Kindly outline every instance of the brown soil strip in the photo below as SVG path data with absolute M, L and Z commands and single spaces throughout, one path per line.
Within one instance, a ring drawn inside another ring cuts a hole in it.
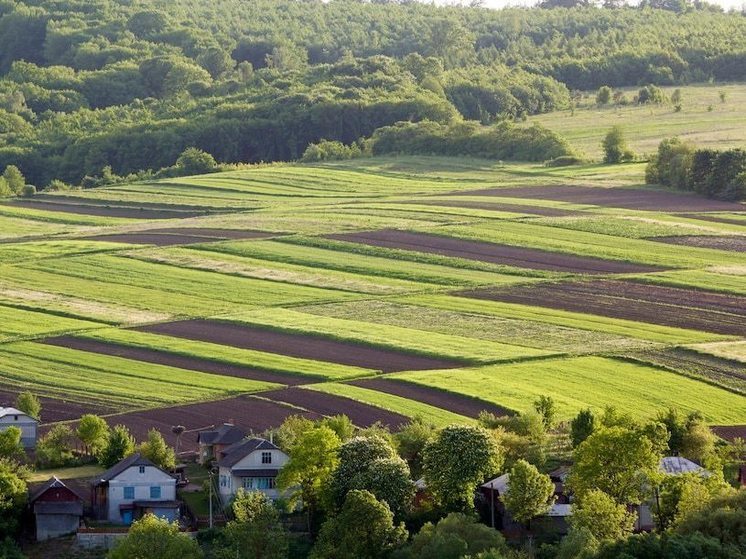
M 477 418 L 481 412 L 485 411 L 499 416 L 514 415 L 512 411 L 489 402 L 465 396 L 396 379 L 374 378 L 372 379 L 363 379 L 350 382 L 351 384 L 421 402 L 468 417 Z
M 96 404 L 88 404 L 43 396 L 39 396 L 42 406 L 42 410 L 41 414 L 43 423 L 49 423 L 76 419 L 87 413 L 101 414 L 112 413 L 116 409 Z M 0 407 L 14 407 L 16 398 L 19 391 L 14 390 L 4 386 L 0 391 Z
M 395 429 L 410 422 L 408 417 L 350 399 L 325 393 L 297 388 L 291 388 L 283 390 L 264 392 L 259 395 L 275 401 L 284 402 L 303 408 L 323 416 L 332 416 L 340 414 L 347 415 L 354 424 L 362 427 L 366 427 L 378 422 Z
M 746 441 L 746 425 L 736 425 L 734 426 L 712 426 L 711 429 L 716 435 L 728 441 L 734 441 L 737 437 Z
M 63 203 L 28 200 L 14 201 L 12 206 L 48 211 L 107 217 L 142 219 L 166 219 L 196 217 L 210 213 L 210 210 L 194 211 L 186 211 L 159 209 L 151 209 L 142 207 L 128 207 L 97 205 L 90 205 Z
M 135 244 L 166 246 L 217 242 L 222 240 L 239 239 L 265 238 L 273 235 L 265 232 L 221 229 L 177 228 L 165 228 L 125 233 L 108 234 L 85 237 L 83 238 L 89 240 Z
M 386 372 L 450 368 L 464 366 L 462 362 L 426 357 L 393 350 L 373 347 L 315 336 L 283 332 L 224 322 L 201 320 L 190 320 L 144 326 L 136 329 L 143 331 L 202 341 L 302 358 L 336 363 Z
M 575 186 L 548 186 L 546 187 L 528 187 L 494 188 L 472 191 L 456 192 L 452 195 L 489 196 L 529 199 L 542 199 L 584 204 L 642 210 L 678 212 L 725 211 L 746 211 L 746 206 L 738 203 L 713 200 L 683 193 L 621 188 L 598 188 Z
M 478 209 L 536 215 L 550 217 L 560 217 L 580 215 L 580 212 L 555 208 L 515 204 L 497 203 L 486 202 L 464 201 L 455 198 L 447 201 L 437 200 L 430 201 L 426 199 L 414 200 L 405 203 L 412 204 L 475 209 Z
M 746 252 L 746 237 L 730 236 L 667 236 L 663 237 L 655 237 L 648 239 L 669 244 L 708 248 L 715 249 L 739 252 Z
M 319 415 L 312 412 L 306 412 L 278 403 L 243 395 L 223 400 L 133 412 L 111 416 L 106 418 L 110 425 L 125 424 L 138 441 L 145 440 L 149 429 L 155 428 L 159 430 L 170 445 L 174 445 L 177 439 L 171 430 L 174 425 L 182 425 L 190 432 L 182 436 L 180 443 L 180 450 L 197 450 L 197 430 L 221 425 L 226 422 L 231 422 L 248 432 L 260 433 L 270 428 L 279 426 L 289 415 L 302 415 L 311 419 L 320 419 Z
M 585 282 L 566 282 L 505 289 L 482 289 L 466 291 L 459 293 L 469 297 L 530 305 L 605 316 L 730 335 L 746 336 L 746 297 L 741 297 L 688 289 L 658 286 L 631 281 L 597 280 Z
M 41 340 L 46 344 L 99 354 L 116 356 L 134 360 L 201 372 L 289 385 L 306 384 L 319 381 L 312 378 L 278 372 L 267 371 L 200 358 L 182 355 L 161 351 L 69 336 L 62 336 Z
M 395 230 L 381 230 L 368 232 L 327 235 L 332 239 L 388 248 L 422 252 L 523 268 L 578 273 L 600 274 L 607 273 L 635 273 L 649 271 L 658 271 L 662 268 L 657 267 L 564 254 L 543 250 L 461 239 L 430 234 Z
M 118 200 L 114 199 L 92 198 L 67 194 L 42 194 L 35 195 L 32 199 L 25 200 L 31 202 L 46 202 L 58 204 L 85 205 L 91 206 L 106 207 L 142 208 L 169 211 L 187 211 L 203 213 L 228 212 L 233 212 L 237 210 L 232 207 L 207 206 L 195 204 L 176 204 L 157 202 Z M 16 200 L 17 203 L 24 200 Z

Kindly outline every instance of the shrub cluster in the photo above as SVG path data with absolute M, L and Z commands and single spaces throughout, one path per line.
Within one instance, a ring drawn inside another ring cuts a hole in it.
M 652 157 L 646 169 L 646 183 L 651 184 L 659 184 L 682 190 L 694 191 L 710 198 L 733 201 L 746 199 L 746 152 L 742 149 L 717 150 L 709 149 L 697 149 L 692 145 L 675 137 L 661 141 L 657 154 Z

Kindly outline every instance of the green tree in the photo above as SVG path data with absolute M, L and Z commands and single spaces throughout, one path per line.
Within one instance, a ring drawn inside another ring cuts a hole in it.
M 556 406 L 554 400 L 551 396 L 542 395 L 534 401 L 533 406 L 535 411 L 541 416 L 545 429 L 550 429 L 554 424 L 556 413 Z
M 571 420 L 570 427 L 570 437 L 573 448 L 577 447 L 593 433 L 595 429 L 595 417 L 593 413 L 590 409 L 584 409 L 579 412 L 576 417 Z
M 100 464 L 106 468 L 110 468 L 126 457 L 134 453 L 136 444 L 134 439 L 125 425 L 116 425 L 109 433 L 108 439 L 98 458 Z
M 239 489 L 231 506 L 235 519 L 228 523 L 224 531 L 225 545 L 214 554 L 216 558 L 235 559 L 285 559 L 288 555 L 288 535 L 281 523 L 278 511 L 268 497 L 260 492 L 249 492 Z
M 38 397 L 30 392 L 26 391 L 18 394 L 15 404 L 16 408 L 38 421 L 41 417 L 42 406 Z
M 408 464 L 412 475 L 416 480 L 422 475 L 422 454 L 425 447 L 428 442 L 435 434 L 436 428 L 433 424 L 427 423 L 420 417 L 415 417 L 412 421 L 401 428 L 394 436 L 398 453 Z
M 0 459 L 0 536 L 5 537 L 13 536 L 16 532 L 19 526 L 20 518 L 26 504 L 27 494 L 27 486 L 23 474 L 15 463 L 6 459 Z
M 13 426 L 0 430 L 0 459 L 18 459 L 24 455 L 24 448 L 21 442 L 22 432 L 20 428 Z
M 455 511 L 472 510 L 475 489 L 486 477 L 499 471 L 504 460 L 503 456 L 493 437 L 483 428 L 470 426 L 452 425 L 444 428 L 427 444 L 423 452 L 423 465 L 424 477 L 429 490 L 438 502 L 448 510 Z
M 507 492 L 501 498 L 507 510 L 516 521 L 530 525 L 532 519 L 547 512 L 553 503 L 554 485 L 549 476 L 539 472 L 537 468 L 524 460 L 518 460 L 510 471 Z
M 395 520 L 402 520 L 409 511 L 414 497 L 414 487 L 409 468 L 405 461 L 398 457 L 377 459 L 370 462 L 365 470 L 361 471 L 353 477 L 349 485 L 350 489 L 366 490 L 372 493 L 378 500 L 386 503 L 394 515 Z
M 319 422 L 321 426 L 329 427 L 333 431 L 334 431 L 342 442 L 346 442 L 354 436 L 355 431 L 355 427 L 349 417 L 343 414 L 327 417 L 326 417 Z
M 109 427 L 106 421 L 102 418 L 93 414 L 84 414 L 81 418 L 76 429 L 76 435 L 83 445 L 85 452 L 89 455 L 97 455 L 106 446 L 109 435 Z
M 150 513 L 133 523 L 125 537 L 118 541 L 114 548 L 107 555 L 107 559 L 157 558 L 162 559 L 201 559 L 203 554 L 197 543 L 193 538 L 181 533 L 177 522 L 171 523 Z
M 212 155 L 196 148 L 193 147 L 185 149 L 176 161 L 176 167 L 182 171 L 186 175 L 195 175 L 215 172 L 217 169 L 217 163 Z
M 294 435 L 292 445 L 286 448 L 290 458 L 278 475 L 277 484 L 282 491 L 291 491 L 291 498 L 300 500 L 306 509 L 308 516 L 309 530 L 315 520 L 315 514 L 321 502 L 322 492 L 326 487 L 339 461 L 337 451 L 342 443 L 336 433 L 327 426 L 318 426 Z
M 606 135 L 602 143 L 602 148 L 604 152 L 604 163 L 614 164 L 632 160 L 634 155 L 627 146 L 621 126 L 613 126 Z
M 396 457 L 395 451 L 385 438 L 377 435 L 365 436 L 358 435 L 340 446 L 338 453 L 339 461 L 330 480 L 329 491 L 335 507 L 341 506 L 345 499 L 348 492 L 352 489 L 355 478 L 360 474 L 366 472 L 374 461 L 379 460 L 392 459 Z
M 315 423 L 301 415 L 294 414 L 287 417 L 274 432 L 274 440 L 276 445 L 288 454 L 301 436 L 301 435 L 315 427 Z
M 644 497 L 646 485 L 657 478 L 660 455 L 655 452 L 651 441 L 636 430 L 619 427 L 599 428 L 574 450 L 574 464 L 567 484 L 581 500 L 591 490 L 597 489 L 612 497 L 618 504 L 640 503 Z
M 696 473 L 685 473 L 676 475 L 666 475 L 657 488 L 655 498 L 651 507 L 659 530 L 663 531 L 669 529 L 683 519 L 694 514 L 715 498 L 728 495 L 732 490 L 721 476 L 715 475 L 704 476 Z
M 25 185 L 25 178 L 19 169 L 14 165 L 8 165 L 2 175 L 6 182 L 8 187 L 14 194 L 19 195 L 21 194 Z
M 700 419 L 694 418 L 690 418 L 687 423 L 685 432 L 682 438 L 681 445 L 681 455 L 701 464 L 707 464 L 709 460 L 715 456 L 715 448 L 717 438 L 708 426 Z
M 672 92 L 670 100 L 673 105 L 679 105 L 682 103 L 683 97 L 681 90 L 677 88 Z
M 165 470 L 170 470 L 174 468 L 176 463 L 176 459 L 174 449 L 167 445 L 161 433 L 156 429 L 149 429 L 147 440 L 140 445 L 138 450 L 144 458 L 146 458 L 152 462 L 157 466 Z
M 217 78 L 231 70 L 236 66 L 236 62 L 231 58 L 229 54 L 220 48 L 216 47 L 211 47 L 199 55 L 196 60 L 201 67 L 208 71 L 212 78 Z
M 617 503 L 612 497 L 599 490 L 593 489 L 584 494 L 581 500 L 573 506 L 573 513 L 569 521 L 572 528 L 576 530 L 587 530 L 599 542 L 613 541 L 622 539 L 632 533 L 637 514 L 628 512 L 626 505 Z
M 596 95 L 596 103 L 600 105 L 605 105 L 609 103 L 611 99 L 612 95 L 612 89 L 608 86 L 602 86 L 598 91 Z
M 675 531 L 680 534 L 693 534 L 698 532 L 707 537 L 716 538 L 721 544 L 743 548 L 743 544 L 746 539 L 746 490 L 742 488 L 738 491 L 725 493 L 702 503 L 697 508 L 693 508 L 682 515 L 676 526 Z
M 451 513 L 434 524 L 427 522 L 418 533 L 412 537 L 410 543 L 400 550 L 393 553 L 393 559 L 460 559 L 464 557 L 472 557 L 493 550 L 508 556 L 508 547 L 502 535 L 497 531 L 477 521 L 476 517 L 459 513 Z
M 407 537 L 407 532 L 403 524 L 394 525 L 393 514 L 387 505 L 377 500 L 374 495 L 366 491 L 352 490 L 347 495 L 340 512 L 325 522 L 322 527 L 315 545 L 310 555 L 310 559 L 375 559 L 386 557 L 391 551 L 405 542 Z
M 67 425 L 61 424 L 56 424 L 38 442 L 36 448 L 36 458 L 39 465 L 46 468 L 55 467 L 59 467 L 71 464 L 74 460 L 73 447 L 74 436 L 71 428 Z

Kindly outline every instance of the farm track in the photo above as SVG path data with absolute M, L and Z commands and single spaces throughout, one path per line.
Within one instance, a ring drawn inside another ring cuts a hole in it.
M 334 340 L 317 336 L 284 332 L 216 321 L 198 320 L 190 320 L 137 327 L 136 330 L 214 343 L 245 349 L 257 350 L 289 356 L 354 366 L 385 372 L 451 368 L 459 367 L 465 364 L 460 361 L 432 358 L 389 349 L 378 348 L 355 343 Z
M 482 289 L 462 291 L 457 294 L 467 297 L 537 306 L 576 312 L 704 331 L 727 335 L 746 336 L 746 297 L 731 296 L 696 290 L 652 285 L 632 281 L 597 280 L 593 281 L 564 282 L 533 286 L 502 289 Z
M 347 383 L 354 385 L 398 396 L 431 405 L 467 417 L 477 418 L 481 412 L 485 411 L 499 416 L 512 415 L 512 411 L 489 402 L 466 396 L 399 380 L 384 378 L 354 380 Z
M 660 271 L 659 267 L 557 253 L 545 250 L 519 247 L 429 234 L 395 230 L 381 230 L 367 232 L 326 235 L 330 239 L 351 242 L 372 246 L 428 253 L 530 269 L 565 272 L 592 274 L 621 273 L 636 273 Z
M 668 236 L 664 237 L 657 237 L 649 238 L 649 240 L 671 244 L 714 249 L 739 252 L 746 252 L 746 237 L 726 236 Z
M 293 387 L 288 389 L 263 392 L 258 395 L 276 402 L 282 402 L 303 408 L 317 414 L 324 416 L 332 416 L 340 414 L 347 415 L 355 425 L 366 427 L 378 422 L 395 429 L 410 422 L 410 418 L 403 415 L 386 410 L 347 398 L 321 392 Z
M 144 362 L 170 366 L 176 368 L 214 374 L 289 385 L 308 384 L 319 380 L 297 375 L 267 371 L 201 358 L 182 355 L 168 352 L 82 338 L 77 338 L 73 336 L 60 336 L 41 340 L 45 344 L 105 355 L 110 355 Z
M 734 211 L 746 211 L 746 206 L 740 203 L 717 201 L 693 195 L 650 190 L 622 188 L 599 188 L 579 186 L 547 186 L 543 187 L 521 187 L 495 188 L 467 191 L 453 192 L 449 195 L 490 196 L 513 198 L 552 200 L 572 203 L 640 210 L 671 212 Z

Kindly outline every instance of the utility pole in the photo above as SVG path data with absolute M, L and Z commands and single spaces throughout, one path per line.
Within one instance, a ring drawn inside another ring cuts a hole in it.
M 494 491 L 494 480 L 490 485 L 491 507 L 491 525 L 494 530 L 495 528 L 495 514 Z
M 213 472 L 212 467 L 209 471 L 209 528 L 212 529 L 213 527 Z

